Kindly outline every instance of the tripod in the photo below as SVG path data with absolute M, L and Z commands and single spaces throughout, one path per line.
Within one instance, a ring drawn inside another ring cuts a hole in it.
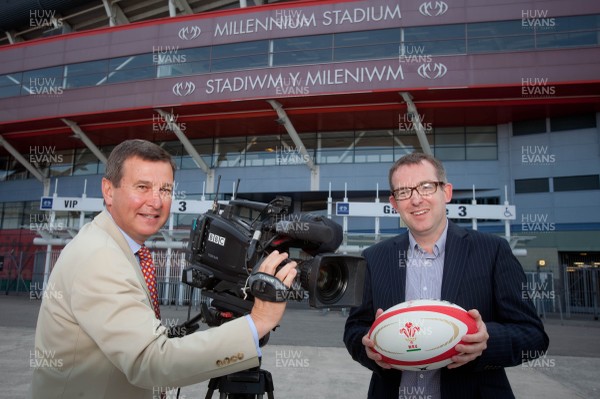
M 211 378 L 208 385 L 208 389 L 205 399 L 211 399 L 215 389 L 219 390 L 219 399 L 262 399 L 266 392 L 268 399 L 274 399 L 273 391 L 274 391 L 273 379 L 271 374 L 268 370 L 261 369 L 259 364 L 259 366 L 242 371 L 219 377 Z M 199 314 L 192 318 L 190 317 L 191 307 L 191 300 L 188 310 L 188 320 L 180 326 L 173 328 L 168 333 L 169 337 L 173 337 L 182 336 L 194 332 L 199 328 L 198 321 L 203 320 L 208 326 L 218 326 L 244 313 L 250 311 L 251 307 L 246 308 L 248 304 L 243 304 L 244 307 L 237 307 L 217 295 L 219 299 L 213 298 L 212 304 L 216 308 L 211 308 L 205 303 L 201 304 L 201 310 Z M 261 347 L 267 344 L 270 335 L 269 333 L 259 340 L 259 346 Z M 228 309 L 225 312 L 218 309 Z
M 268 399 L 274 399 L 273 392 L 274 388 L 272 376 L 269 371 L 256 367 L 251 369 L 239 372 L 216 378 L 209 379 L 208 390 L 205 398 L 208 399 L 212 398 L 214 390 L 218 389 L 220 393 L 219 399 L 262 399 L 265 392 Z

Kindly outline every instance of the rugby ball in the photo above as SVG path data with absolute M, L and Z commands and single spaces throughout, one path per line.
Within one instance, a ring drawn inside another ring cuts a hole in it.
M 375 320 L 369 332 L 369 338 L 375 342 L 374 350 L 382 356 L 384 362 L 389 363 L 393 368 L 413 371 L 438 369 L 444 367 L 452 362 L 451 357 L 459 353 L 453 348 L 460 343 L 464 335 L 477 332 L 477 326 L 475 320 L 461 307 L 446 301 L 434 300 L 415 300 L 402 303 L 388 309 Z

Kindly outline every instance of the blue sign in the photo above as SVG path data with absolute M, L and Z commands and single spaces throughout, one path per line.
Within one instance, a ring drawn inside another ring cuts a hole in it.
M 40 209 L 43 210 L 52 210 L 53 204 L 53 198 L 51 197 L 42 197 L 41 200 L 40 205 Z
M 350 204 L 346 202 L 340 202 L 336 203 L 336 214 L 339 215 L 349 215 L 350 211 Z

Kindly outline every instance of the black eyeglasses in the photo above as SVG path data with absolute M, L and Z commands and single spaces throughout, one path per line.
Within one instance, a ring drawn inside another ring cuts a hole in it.
M 406 200 L 412 197 L 413 191 L 415 190 L 422 196 L 430 196 L 434 194 L 437 190 L 438 186 L 442 186 L 446 183 L 439 181 L 424 181 L 413 187 L 405 187 L 396 189 L 392 191 L 393 197 L 397 200 Z

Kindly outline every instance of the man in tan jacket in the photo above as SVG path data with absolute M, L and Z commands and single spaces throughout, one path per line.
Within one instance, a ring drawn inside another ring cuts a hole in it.
M 285 303 L 270 303 L 256 299 L 251 314 L 207 331 L 194 333 L 181 338 L 168 338 L 166 328 L 157 322 L 150 293 L 139 263 L 140 255 L 136 254 L 146 240 L 164 225 L 170 212 L 175 167 L 168 152 L 152 143 L 141 140 L 128 140 L 115 147 L 109 158 L 102 188 L 106 209 L 91 222 L 85 225 L 77 235 L 63 250 L 51 274 L 48 285 L 57 295 L 45 295 L 39 312 L 35 341 L 36 365 L 29 397 L 35 399 L 74 398 L 108 398 L 113 399 L 160 398 L 160 392 L 171 387 L 188 385 L 257 366 L 259 362 L 258 340 L 278 324 L 285 309 Z M 261 263 L 260 270 L 273 275 L 276 268 L 288 255 L 274 251 Z M 290 262 L 275 275 L 289 287 L 296 274 L 295 262 Z

